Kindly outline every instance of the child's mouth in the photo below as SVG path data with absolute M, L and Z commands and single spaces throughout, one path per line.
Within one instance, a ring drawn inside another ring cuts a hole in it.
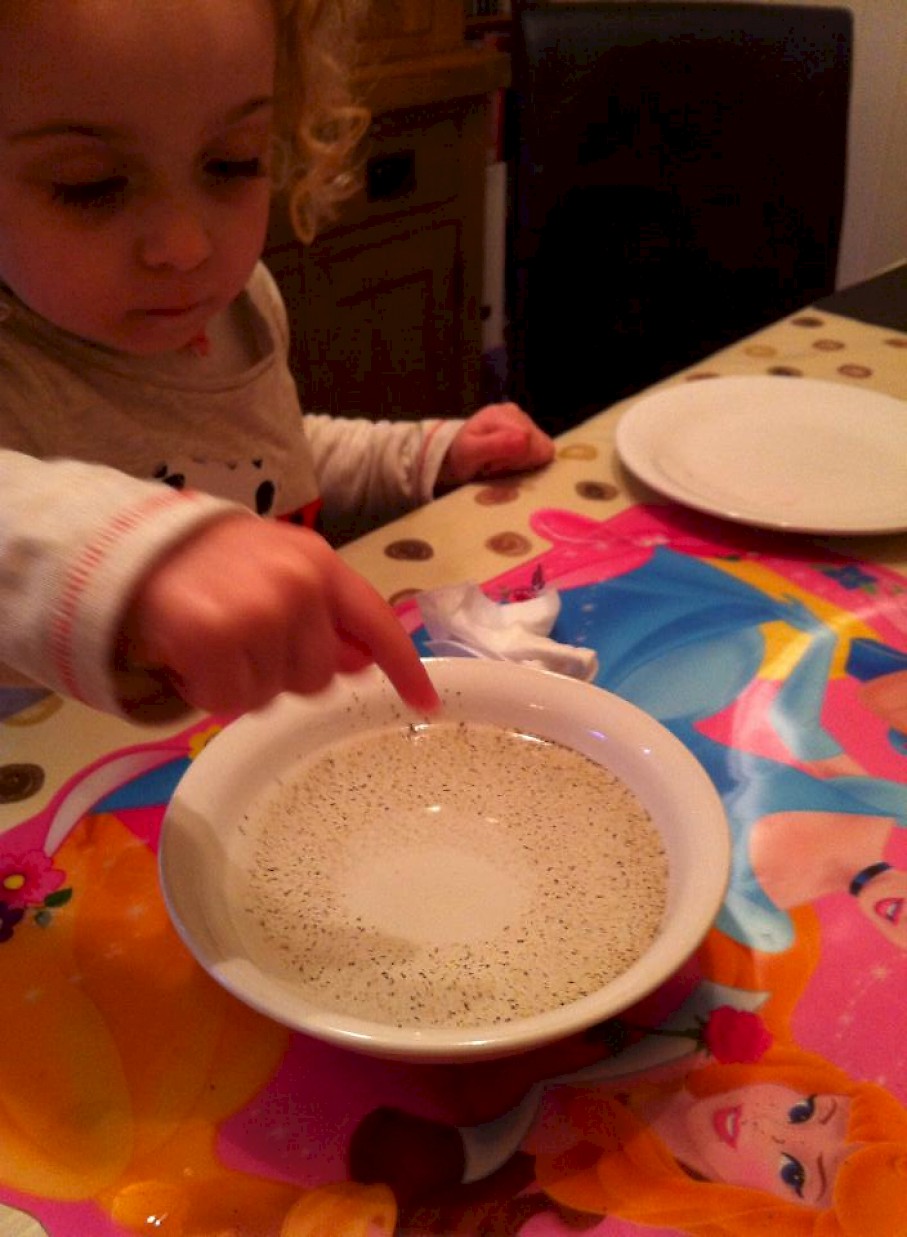
M 147 316 L 165 318 L 178 318 L 192 313 L 198 310 L 201 306 L 203 302 L 194 302 L 187 305 L 151 308 L 144 311 Z

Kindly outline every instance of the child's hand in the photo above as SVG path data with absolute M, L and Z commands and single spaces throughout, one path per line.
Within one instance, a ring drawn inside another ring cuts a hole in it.
M 553 459 L 554 445 L 551 439 L 526 413 L 513 403 L 487 405 L 467 420 L 449 447 L 438 478 L 438 488 L 449 488 L 475 479 L 540 467 Z
M 326 687 L 336 673 L 360 671 L 374 662 L 383 669 L 401 697 L 418 712 L 432 712 L 438 705 L 437 695 L 412 643 L 389 605 L 316 534 L 307 529 L 242 515 L 211 524 L 175 547 L 145 577 L 129 605 L 118 644 L 118 657 L 130 666 L 163 668 L 188 704 L 209 712 L 241 712 L 261 707 L 282 690 L 313 694 Z

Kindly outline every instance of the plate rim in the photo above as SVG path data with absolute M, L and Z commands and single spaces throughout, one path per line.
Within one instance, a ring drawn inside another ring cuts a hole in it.
M 904 404 L 905 432 L 907 437 L 907 402 L 885 392 L 856 388 L 849 384 L 805 377 L 764 375 L 724 375 L 670 384 L 641 394 L 633 399 L 620 416 L 615 432 L 615 447 L 618 458 L 628 471 L 660 495 L 691 509 L 749 527 L 809 535 L 846 536 L 885 535 L 907 531 L 907 500 L 903 515 L 892 516 L 891 520 L 841 521 L 781 517 L 768 511 L 753 511 L 750 505 L 734 508 L 732 504 L 712 500 L 671 480 L 651 460 L 648 421 L 680 391 L 699 391 L 706 385 L 713 390 L 716 384 L 769 389 L 770 385 L 784 382 L 855 394 L 871 404 L 877 402 L 894 406 Z

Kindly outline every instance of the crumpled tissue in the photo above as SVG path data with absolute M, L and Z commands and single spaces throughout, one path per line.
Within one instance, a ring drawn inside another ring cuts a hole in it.
M 548 638 L 560 610 L 560 597 L 555 589 L 542 587 L 523 599 L 494 602 L 473 582 L 424 591 L 416 598 L 429 638 L 427 645 L 433 654 L 440 656 L 468 656 L 520 662 L 591 682 L 597 673 L 598 661 L 594 650 L 561 643 Z

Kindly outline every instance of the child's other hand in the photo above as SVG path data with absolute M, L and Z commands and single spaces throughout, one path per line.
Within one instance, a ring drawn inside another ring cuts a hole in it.
M 390 606 L 315 533 L 294 526 L 242 515 L 209 525 L 172 549 L 143 579 L 128 608 L 118 644 L 118 660 L 131 667 L 163 668 L 188 704 L 205 711 L 234 713 L 259 708 L 284 689 L 305 694 L 323 690 L 338 672 L 358 672 L 374 662 L 385 672 L 400 696 L 418 712 L 432 712 L 439 700 L 413 645 Z
M 467 420 L 449 447 L 438 478 L 438 488 L 450 488 L 478 478 L 505 474 L 540 467 L 553 459 L 554 443 L 517 404 L 503 403 L 485 406 Z

